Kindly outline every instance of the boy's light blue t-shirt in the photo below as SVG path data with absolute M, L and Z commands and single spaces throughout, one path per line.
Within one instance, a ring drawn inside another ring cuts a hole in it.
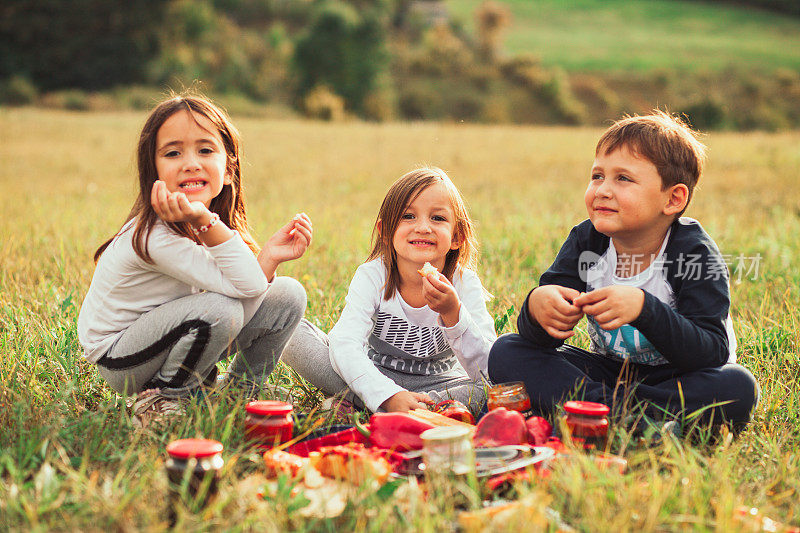
M 617 254 L 612 238 L 606 252 L 586 272 L 587 292 L 613 285 L 623 285 L 639 288 L 651 294 L 674 309 L 676 296 L 667 280 L 664 251 L 671 232 L 667 232 L 656 259 L 644 270 L 635 276 L 624 278 L 616 275 L 617 265 Z M 588 331 L 592 344 L 593 351 L 618 360 L 628 360 L 633 363 L 651 365 L 661 365 L 670 363 L 656 349 L 650 341 L 637 329 L 629 324 L 608 331 L 601 328 L 593 317 L 588 317 Z M 736 362 L 736 340 L 729 315 L 726 321 L 726 329 L 729 341 L 729 362 Z

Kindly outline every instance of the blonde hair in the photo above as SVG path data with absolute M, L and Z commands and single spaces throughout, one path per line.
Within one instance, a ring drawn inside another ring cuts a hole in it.
M 393 183 L 385 197 L 379 211 L 372 234 L 372 249 L 367 260 L 382 258 L 388 272 L 388 276 L 384 293 L 384 299 L 388 300 L 395 294 L 400 285 L 400 276 L 397 267 L 397 258 L 393 243 L 393 237 L 404 211 L 425 189 L 436 183 L 442 183 L 446 188 L 455 217 L 454 226 L 454 238 L 459 244 L 459 248 L 451 249 L 447 254 L 442 272 L 451 282 L 458 266 L 474 270 L 477 268 L 478 244 L 472 221 L 469 216 L 465 203 L 459 191 L 444 171 L 434 167 L 424 167 L 409 172 Z
M 698 133 L 679 117 L 660 110 L 656 109 L 646 116 L 628 115 L 617 121 L 603 133 L 596 146 L 596 155 L 601 153 L 606 154 L 624 146 L 639 156 L 648 160 L 655 166 L 662 181 L 662 190 L 677 184 L 684 184 L 688 187 L 687 207 L 692 197 L 693 191 L 702 174 L 706 156 L 706 147 L 697 139 Z

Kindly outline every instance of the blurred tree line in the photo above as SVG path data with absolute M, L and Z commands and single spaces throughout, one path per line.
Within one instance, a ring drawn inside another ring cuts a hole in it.
M 157 0 L 128 0 L 124 2 L 109 2 L 101 0 L 5 0 L 0 5 L 0 77 L 5 78 L 15 75 L 26 78 L 44 90 L 68 87 L 95 89 L 141 81 L 145 76 L 148 62 L 157 54 L 159 46 L 158 29 L 164 26 L 164 2 Z
M 750 6 L 770 11 L 796 16 L 800 16 L 800 1 L 796 0 L 717 0 L 723 3 L 742 6 Z M 697 0 L 700 1 L 709 1 L 707 0 Z
M 106 93 L 123 92 L 128 106 L 148 107 L 153 98 L 136 97 L 136 87 L 186 87 L 200 79 L 203 90 L 216 95 L 238 95 L 256 103 L 273 103 L 298 109 L 310 116 L 333 120 L 353 114 L 369 119 L 387 120 L 392 118 L 564 124 L 601 124 L 626 112 L 646 112 L 656 105 L 668 104 L 673 111 L 684 111 L 698 128 L 776 129 L 800 126 L 800 74 L 785 70 L 768 76 L 732 70 L 690 77 L 679 73 L 659 72 L 644 74 L 569 74 L 557 68 L 544 67 L 535 55 L 508 57 L 502 53 L 504 32 L 511 22 L 511 12 L 499 1 L 485 0 L 475 12 L 475 31 L 470 33 L 448 16 L 443 1 L 435 0 L 5 0 L 0 3 L 0 103 L 17 104 L 35 103 L 75 109 L 115 108 Z M 797 0 L 736 0 L 740 3 L 791 12 Z
M 379 0 L 129 0 L 4 0 L 0 7 L 0 79 L 25 80 L 38 90 L 72 89 L 99 90 L 132 84 L 188 84 L 201 79 L 213 92 L 236 92 L 260 100 L 289 95 L 301 97 L 321 83 L 343 98 L 357 111 L 379 73 L 387 68 L 386 29 L 394 2 Z

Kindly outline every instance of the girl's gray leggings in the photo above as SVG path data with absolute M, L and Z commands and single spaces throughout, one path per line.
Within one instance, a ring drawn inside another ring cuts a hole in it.
M 304 313 L 306 304 L 306 294 L 301 284 L 292 278 L 278 276 L 270 285 L 261 303 L 250 320 L 244 325 L 243 301 L 212 292 L 194 294 L 168 302 L 144 314 L 126 330 L 110 349 L 97 363 L 100 375 L 120 394 L 130 394 L 151 388 L 160 388 L 163 395 L 174 397 L 185 396 L 205 382 L 212 382 L 216 375 L 216 363 L 231 355 L 236 355 L 229 369 L 230 378 L 262 384 L 271 373 Z

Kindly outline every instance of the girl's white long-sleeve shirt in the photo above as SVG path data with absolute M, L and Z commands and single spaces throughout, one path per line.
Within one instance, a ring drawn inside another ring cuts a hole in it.
M 350 285 L 343 312 L 329 335 L 330 357 L 333 368 L 372 412 L 377 411 L 383 402 L 398 392 L 405 390 L 381 372 L 376 365 L 400 372 L 422 375 L 431 375 L 448 371 L 461 366 L 472 380 L 479 381 L 482 373 L 487 371 L 489 349 L 496 338 L 493 320 L 486 307 L 486 293 L 476 273 L 466 269 L 459 269 L 454 276 L 453 285 L 461 303 L 458 322 L 453 327 L 445 327 L 438 314 L 427 306 L 415 308 L 407 304 L 398 292 L 388 300 L 382 299 L 388 274 L 382 259 L 376 259 L 359 266 Z
M 90 287 L 82 305 L 78 320 L 78 336 L 84 351 L 84 357 L 91 362 L 99 360 L 130 325 L 143 314 L 170 301 L 203 291 L 213 292 L 242 300 L 245 324 L 251 318 L 260 304 L 268 287 L 268 282 L 253 253 L 236 231 L 228 241 L 212 247 L 206 247 L 175 233 L 160 219 L 154 225 L 147 241 L 147 249 L 155 264 L 147 263 L 134 252 L 132 240 L 136 218 L 125 225 L 99 258 Z

